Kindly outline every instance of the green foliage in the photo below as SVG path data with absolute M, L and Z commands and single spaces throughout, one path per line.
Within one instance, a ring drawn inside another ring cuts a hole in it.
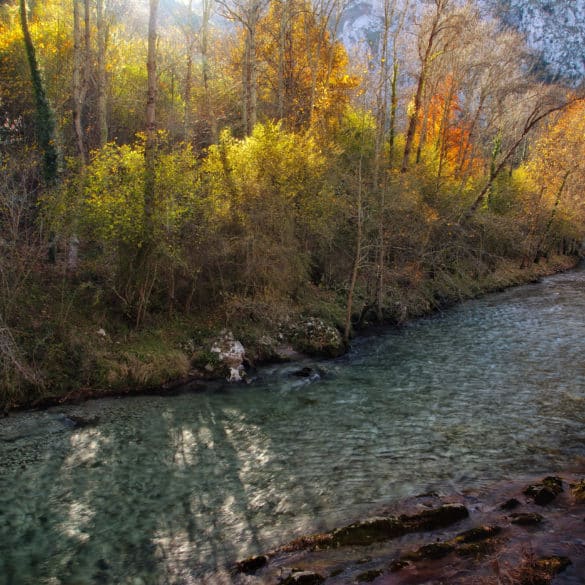
M 376 122 L 372 113 L 366 110 L 346 107 L 342 120 L 335 135 L 335 143 L 342 151 L 341 159 L 343 168 L 347 162 L 354 164 L 361 159 L 371 166 L 374 154 L 374 148 L 376 132 Z
M 252 136 L 239 140 L 226 131 L 222 135 L 219 144 L 210 148 L 202 169 L 204 181 L 210 201 L 213 218 L 231 246 L 225 252 L 232 267 L 231 276 L 233 288 L 250 294 L 291 293 L 306 280 L 311 250 L 308 244 L 318 231 L 327 229 L 328 219 L 333 212 L 334 200 L 325 182 L 326 160 L 312 136 L 284 132 L 279 124 L 256 125 Z
M 54 227 L 62 233 L 76 216 L 81 236 L 114 250 L 121 245 L 139 248 L 144 242 L 144 144 L 140 142 L 134 145 L 117 145 L 111 142 L 95 153 L 84 174 L 76 174 L 75 160 L 70 162 L 69 179 L 61 190 L 46 197 L 44 208 Z M 200 204 L 197 162 L 190 146 L 179 145 L 169 151 L 160 153 L 157 160 L 154 229 L 155 233 L 148 235 L 171 246 L 177 239 L 183 227 L 197 210 Z M 83 196 L 79 200 L 80 190 Z

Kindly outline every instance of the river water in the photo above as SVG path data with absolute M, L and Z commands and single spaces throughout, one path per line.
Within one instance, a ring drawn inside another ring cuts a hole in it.
M 85 404 L 17 414 L 0 421 L 0 585 L 56 585 L 229 583 L 221 570 L 238 559 L 279 545 L 298 535 L 344 524 L 383 505 L 430 489 L 448 493 L 481 488 L 497 480 L 532 474 L 585 470 L 585 270 L 577 270 L 464 304 L 402 328 L 358 340 L 349 354 L 335 361 L 270 367 L 261 371 L 259 381 L 245 386 L 219 386 L 202 393 L 89 401 Z M 290 375 L 305 364 L 321 368 L 321 378 L 304 379 Z M 99 419 L 94 426 L 74 427 L 68 415 Z

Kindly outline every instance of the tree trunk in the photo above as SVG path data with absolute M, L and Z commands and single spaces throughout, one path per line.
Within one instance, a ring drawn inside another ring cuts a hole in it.
M 382 168 L 386 129 L 388 102 L 388 93 L 387 89 L 388 77 L 388 48 L 389 32 L 394 11 L 395 4 L 390 5 L 390 0 L 384 0 L 384 21 L 380 51 L 379 80 L 376 95 L 376 107 L 377 129 L 375 141 L 375 146 L 373 174 L 373 182 L 374 192 L 378 197 L 377 223 L 378 239 L 376 254 L 376 280 L 375 303 L 377 320 L 381 322 L 383 318 L 385 255 L 385 240 L 386 174 L 384 169 L 382 181 L 380 174 Z
M 156 148 L 157 144 L 155 111 L 157 74 L 156 69 L 157 12 L 158 8 L 158 0 L 150 0 L 150 10 L 148 34 L 147 79 L 146 126 L 145 161 L 144 212 L 144 223 L 145 235 L 148 240 L 152 236 L 153 220 L 155 201 L 155 180 Z
M 73 35 L 74 39 L 73 56 L 73 122 L 78 152 L 82 165 L 85 166 L 87 161 L 85 141 L 82 118 L 85 94 L 85 80 L 86 56 L 82 47 L 82 36 L 80 12 L 80 0 L 73 0 Z
M 389 160 L 391 165 L 394 158 L 394 151 L 396 131 L 396 121 L 398 106 L 398 91 L 397 93 L 399 68 L 398 49 L 397 42 L 403 28 L 409 8 L 410 0 L 406 0 L 402 7 L 400 15 L 393 34 L 392 43 L 392 57 L 393 61 L 391 87 L 390 106 L 389 137 Z
M 257 121 L 257 69 L 256 46 L 257 20 L 255 17 L 254 23 L 250 30 L 249 46 L 250 68 L 249 108 L 248 125 L 247 135 L 251 134 Z
M 184 101 L 183 124 L 183 140 L 188 143 L 190 136 L 190 119 L 191 101 L 192 89 L 193 53 L 193 32 L 189 23 L 186 41 L 187 51 L 187 63 L 185 77 L 184 93 L 183 97 Z M 189 0 L 187 17 L 190 24 L 192 20 L 192 0 Z
M 351 273 L 348 291 L 348 295 L 346 309 L 346 314 L 343 339 L 346 344 L 349 342 L 351 331 L 351 320 L 353 309 L 353 300 L 358 276 L 361 263 L 363 232 L 362 186 L 362 181 L 361 172 L 362 162 L 360 157 L 359 170 L 359 179 L 357 209 L 357 219 L 356 242 L 355 255 Z
M 97 20 L 96 24 L 97 26 L 97 112 L 99 135 L 99 146 L 102 147 L 107 143 L 108 139 L 107 112 L 107 86 L 106 63 L 106 48 L 107 42 L 106 25 L 104 13 L 104 0 L 96 0 Z
M 214 112 L 210 85 L 209 48 L 209 23 L 211 16 L 213 5 L 213 0 L 203 0 L 203 6 L 202 21 L 200 33 L 201 45 L 202 71 L 203 82 L 205 97 L 205 114 L 210 126 L 210 143 L 215 144 L 218 140 L 218 129 L 217 118 Z
M 39 67 L 33 42 L 29 31 L 27 13 L 26 0 L 20 0 L 19 7 L 21 25 L 27 58 L 29 66 L 35 101 L 37 122 L 36 127 L 37 138 L 44 157 L 44 175 L 47 183 L 54 186 L 57 182 L 61 167 L 61 154 L 58 147 L 57 129 L 54 114 L 48 100 Z
M 289 18 L 289 0 L 282 0 L 282 11 L 279 26 L 278 60 L 277 101 L 277 116 L 279 120 L 283 120 L 285 113 L 285 70 L 286 48 L 286 42 L 288 34 Z

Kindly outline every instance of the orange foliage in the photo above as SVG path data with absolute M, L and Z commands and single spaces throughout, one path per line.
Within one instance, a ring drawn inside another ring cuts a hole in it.
M 332 121 L 340 117 L 349 102 L 352 91 L 359 85 L 359 79 L 348 73 L 348 57 L 345 49 L 341 43 L 333 41 L 327 27 L 327 23 L 318 17 L 310 3 L 305 0 L 289 0 L 286 7 L 287 13 L 283 15 L 284 3 L 273 2 L 268 12 L 261 22 L 258 46 L 258 55 L 260 63 L 259 97 L 268 118 L 277 119 L 282 117 L 289 128 L 296 129 L 317 124 L 329 125 Z M 283 29 L 282 22 L 289 23 Z
M 430 99 L 425 118 L 419 122 L 419 135 L 435 152 L 441 166 L 443 174 L 447 174 L 453 177 L 476 175 L 481 173 L 484 165 L 483 161 L 476 152 L 471 133 L 471 123 L 465 119 L 459 103 L 456 86 L 452 75 L 447 75 L 438 86 L 437 90 Z M 425 136 L 421 136 L 423 127 Z

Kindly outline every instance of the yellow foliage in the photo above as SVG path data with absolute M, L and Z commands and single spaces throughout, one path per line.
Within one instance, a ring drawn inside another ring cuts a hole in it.
M 277 119 L 282 115 L 288 128 L 297 129 L 318 125 L 328 127 L 341 116 L 349 102 L 352 93 L 359 84 L 359 79 L 348 72 L 348 58 L 346 50 L 341 43 L 332 41 L 324 20 L 318 17 L 311 5 L 305 0 L 292 0 L 286 4 L 287 15 L 283 15 L 284 3 L 272 2 L 266 16 L 261 20 L 258 47 L 260 62 L 259 94 L 264 103 L 269 118 Z M 285 30 L 281 29 L 283 21 L 289 23 Z M 281 102 L 283 112 L 279 112 L 279 97 Z
M 582 195 L 585 191 L 585 100 L 578 100 L 562 111 L 555 119 L 551 119 L 531 152 L 529 160 L 523 172 L 529 185 L 549 207 L 554 205 L 558 197 L 563 212 L 571 217 L 585 218 L 585 199 Z

